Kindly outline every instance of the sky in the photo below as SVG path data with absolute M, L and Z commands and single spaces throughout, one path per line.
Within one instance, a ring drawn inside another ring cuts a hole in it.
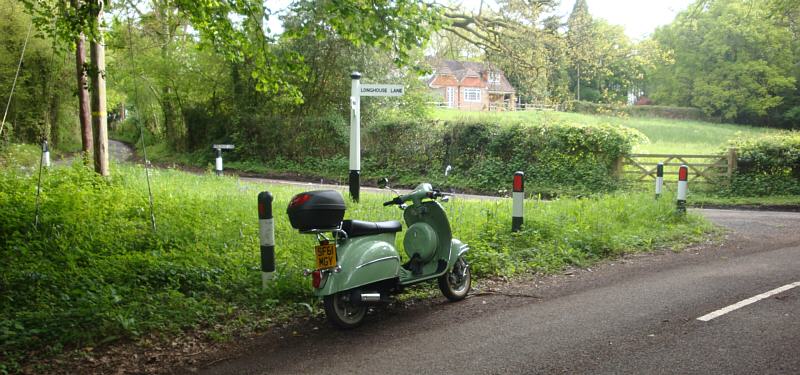
M 640 40 L 653 32 L 656 27 L 670 23 L 680 11 L 684 10 L 695 0 L 587 0 L 589 11 L 593 17 L 606 19 L 611 24 L 623 26 L 628 36 L 634 39 Z M 571 13 L 575 0 L 561 0 L 561 4 L 555 12 L 565 18 Z M 463 7 L 470 9 L 477 9 L 481 0 L 463 0 Z M 493 3 L 493 0 L 485 0 L 483 4 Z

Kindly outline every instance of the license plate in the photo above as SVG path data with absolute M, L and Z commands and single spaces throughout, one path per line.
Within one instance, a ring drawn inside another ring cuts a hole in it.
M 322 244 L 315 247 L 317 269 L 326 269 L 335 267 L 337 263 L 336 247 L 335 243 L 329 243 L 327 244 Z

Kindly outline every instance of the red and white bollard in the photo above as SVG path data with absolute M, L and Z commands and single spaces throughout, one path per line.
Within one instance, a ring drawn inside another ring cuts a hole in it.
M 265 191 L 258 194 L 259 234 L 261 258 L 262 282 L 262 288 L 266 288 L 267 285 L 272 278 L 275 270 L 275 248 L 274 221 L 272 211 L 272 206 L 273 198 L 270 192 Z
M 517 232 L 520 230 L 524 220 L 523 216 L 524 214 L 524 172 L 519 171 L 514 174 L 513 180 L 512 199 L 513 200 L 512 207 L 512 232 Z
M 688 167 L 685 165 L 681 165 L 679 169 L 678 187 L 677 194 L 677 213 L 686 213 L 686 201 L 688 190 Z

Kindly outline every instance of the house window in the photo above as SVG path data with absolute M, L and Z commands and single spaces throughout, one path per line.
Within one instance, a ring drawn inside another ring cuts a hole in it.
M 499 83 L 500 81 L 500 75 L 499 73 L 494 71 L 490 71 L 488 77 L 488 82 L 493 83 Z
M 465 88 L 463 89 L 464 101 L 469 102 L 481 102 L 481 91 L 480 89 L 470 88 Z

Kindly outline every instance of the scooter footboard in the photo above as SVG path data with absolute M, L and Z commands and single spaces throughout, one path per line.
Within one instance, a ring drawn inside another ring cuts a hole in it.
M 328 295 L 384 280 L 398 277 L 400 272 L 400 258 L 394 247 L 394 234 L 382 234 L 378 235 L 351 238 L 338 249 L 339 257 L 338 263 L 341 268 L 340 272 L 329 273 L 324 285 L 314 293 L 320 296 Z

